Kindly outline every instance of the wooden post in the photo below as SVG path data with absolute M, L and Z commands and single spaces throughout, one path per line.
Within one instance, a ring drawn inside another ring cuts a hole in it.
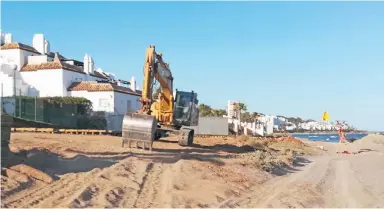
M 37 96 L 35 96 L 35 121 L 37 121 L 37 102 L 36 99 L 37 101 Z
M 21 119 L 21 88 L 19 91 L 19 116 Z

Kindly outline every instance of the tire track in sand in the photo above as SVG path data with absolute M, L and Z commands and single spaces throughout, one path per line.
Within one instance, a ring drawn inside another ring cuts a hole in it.
M 330 158 L 324 157 L 322 158 L 318 158 L 313 162 L 302 169 L 304 170 L 288 175 L 289 176 L 276 177 L 269 181 L 261 185 L 258 185 L 252 188 L 249 195 L 238 198 L 232 198 L 218 205 L 212 206 L 213 207 L 219 207 L 223 208 L 234 207 L 303 207 L 309 203 L 317 205 L 322 203 L 321 195 L 322 191 L 321 185 L 324 180 L 330 171 Z
M 356 177 L 355 169 L 352 169 L 351 162 L 351 158 L 341 158 L 334 161 L 334 169 L 332 175 L 329 175 L 329 182 L 327 182 L 328 189 L 326 205 L 328 207 L 360 208 L 361 207 L 383 207 L 378 205 L 380 201 L 381 197 L 370 189 L 368 189 L 366 185 Z
M 141 185 L 140 186 L 141 189 L 139 191 L 135 202 L 133 206 L 133 207 L 138 208 L 151 208 L 159 194 L 159 190 L 161 189 L 161 185 L 160 183 L 161 177 L 164 171 L 163 165 L 158 163 L 157 164 L 151 163 L 146 175 L 145 176 Z

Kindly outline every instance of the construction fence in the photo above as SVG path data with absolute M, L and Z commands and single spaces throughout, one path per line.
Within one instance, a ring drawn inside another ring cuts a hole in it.
M 123 118 L 123 115 L 113 115 L 102 112 L 84 111 L 84 105 L 79 104 L 53 103 L 45 98 L 34 97 L 19 95 L 8 97 L 1 97 L 1 107 L 8 115 L 12 115 L 15 119 L 16 123 L 13 124 L 13 127 L 24 127 L 28 125 L 42 127 L 55 127 L 73 129 L 90 129 L 114 131 L 120 131 Z

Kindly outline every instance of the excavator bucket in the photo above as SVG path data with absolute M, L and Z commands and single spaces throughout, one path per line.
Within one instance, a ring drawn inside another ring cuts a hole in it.
M 152 144 L 154 139 L 157 126 L 156 118 L 150 115 L 141 114 L 137 113 L 126 113 L 123 119 L 122 126 L 122 135 L 121 144 L 123 148 L 126 142 L 130 148 L 131 146 L 131 142 L 135 142 L 138 148 L 138 143 L 142 143 L 142 148 L 146 148 L 146 143 L 151 151 L 152 149 Z

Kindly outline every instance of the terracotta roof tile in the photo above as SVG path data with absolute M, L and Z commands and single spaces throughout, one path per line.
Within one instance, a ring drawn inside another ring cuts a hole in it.
M 32 52 L 37 54 L 41 54 L 41 53 L 37 51 L 34 47 L 24 44 L 16 42 L 11 42 L 13 43 L 7 43 L 1 46 L 1 50 L 16 49 L 21 49 L 23 50 Z
M 44 63 L 36 65 L 28 65 L 28 64 L 23 67 L 21 71 L 24 72 L 41 70 L 58 69 L 63 69 L 76 72 L 85 74 L 85 73 L 82 66 L 77 66 L 62 62 L 46 62 L 48 63 Z M 41 53 L 37 51 L 34 47 L 24 44 L 16 42 L 11 42 L 13 43 L 7 43 L 1 46 L 0 50 L 16 49 L 20 49 L 36 53 L 37 54 L 41 54 Z M 100 73 L 95 71 L 95 72 L 89 75 L 100 78 L 107 79 L 108 77 Z M 51 52 L 46 55 L 50 57 L 55 57 L 55 52 Z M 60 60 L 65 60 L 68 59 L 59 54 L 58 55 Z M 76 61 L 79 62 L 81 61 Z
M 137 91 L 135 92 L 130 89 L 126 87 L 120 86 L 110 83 L 99 83 L 96 81 L 83 81 L 81 82 L 75 82 L 71 84 L 68 88 L 68 91 L 82 91 L 95 92 L 108 91 L 112 91 L 129 94 L 140 96 L 141 96 L 141 92 Z
M 85 73 L 82 68 L 83 67 L 71 65 L 66 63 L 63 63 L 59 61 L 52 61 L 54 62 L 49 62 L 38 64 L 28 64 L 26 65 L 21 68 L 21 72 L 35 71 L 40 70 L 61 69 L 69 70 L 72 71 L 85 74 Z
M 47 63 L 35 64 L 28 64 L 22 67 L 21 72 L 32 71 L 42 70 L 47 69 L 62 69 L 62 67 L 61 63 L 57 62 L 45 62 Z

